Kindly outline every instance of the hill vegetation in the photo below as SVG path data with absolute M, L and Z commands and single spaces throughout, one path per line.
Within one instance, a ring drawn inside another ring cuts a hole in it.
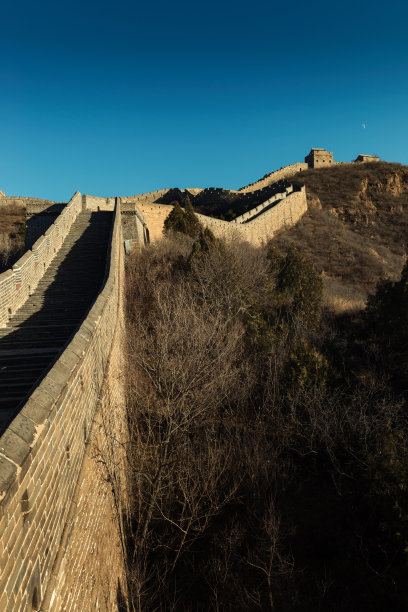
M 340 315 L 322 302 L 322 277 L 302 251 L 292 244 L 281 251 L 273 244 L 258 249 L 245 243 L 228 243 L 197 232 L 172 233 L 169 229 L 167 238 L 127 260 L 128 399 L 130 435 L 127 457 L 131 490 L 131 520 L 128 531 L 129 579 L 134 610 L 249 610 L 361 612 L 405 611 L 408 607 L 406 576 L 408 541 L 408 434 L 406 404 L 408 353 L 405 345 L 408 326 L 407 294 L 408 263 L 398 279 L 381 283 L 371 296 L 367 308 L 352 316 Z
M 350 309 L 363 306 L 369 292 L 373 292 L 378 281 L 385 277 L 395 280 L 399 277 L 407 250 L 408 230 L 408 168 L 397 164 L 381 162 L 377 163 L 346 164 L 322 169 L 313 169 L 299 173 L 292 179 L 306 185 L 309 210 L 296 226 L 280 234 L 273 242 L 284 251 L 293 243 L 309 257 L 318 271 L 323 274 L 326 298 L 339 309 Z
M 25 228 L 25 211 L 24 207 L 17 205 L 9 205 L 0 207 L 0 273 L 12 266 L 18 258 L 22 255 L 24 250 Z

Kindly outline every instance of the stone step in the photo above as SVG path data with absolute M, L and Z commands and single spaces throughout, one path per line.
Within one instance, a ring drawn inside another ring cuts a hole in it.
M 0 434 L 15 415 L 19 407 L 24 404 L 33 387 L 44 375 L 64 348 L 88 312 L 103 285 L 106 265 L 106 257 L 113 213 L 97 212 L 82 212 L 74 223 L 61 248 L 55 256 L 27 302 L 11 317 L 8 325 L 0 330 Z

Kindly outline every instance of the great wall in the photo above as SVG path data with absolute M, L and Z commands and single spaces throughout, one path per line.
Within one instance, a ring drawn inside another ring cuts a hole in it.
M 121 518 L 126 509 L 112 492 L 123 489 L 121 443 L 126 439 L 123 346 L 123 289 L 125 248 L 137 248 L 162 236 L 163 223 L 172 206 L 156 202 L 170 191 L 162 190 L 136 196 L 108 198 L 75 194 L 67 204 L 22 197 L 8 198 L 0 191 L 0 206 L 17 202 L 27 207 L 27 251 L 12 268 L 0 275 L 0 543 L 0 611 L 29 610 L 116 610 L 126 589 Z M 217 235 L 228 239 L 236 236 L 258 246 L 279 231 L 296 223 L 307 210 L 306 187 L 288 184 L 282 180 L 311 165 L 311 161 L 283 168 L 240 190 L 242 194 L 257 193 L 261 201 L 263 189 L 274 186 L 264 201 L 230 222 L 201 215 L 199 220 Z M 321 157 L 333 164 L 332 154 L 316 149 L 316 167 Z M 202 189 L 188 189 L 188 194 L 199 195 Z

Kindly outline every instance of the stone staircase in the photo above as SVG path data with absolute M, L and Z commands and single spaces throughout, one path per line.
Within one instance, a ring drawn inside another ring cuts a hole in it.
M 0 329 L 0 435 L 2 434 L 35 387 L 47 372 L 85 317 L 101 288 L 105 272 L 105 266 L 113 214 L 109 212 L 97 212 L 83 211 L 75 221 L 61 248 L 51 263 L 32 295 L 10 320 L 7 327 Z

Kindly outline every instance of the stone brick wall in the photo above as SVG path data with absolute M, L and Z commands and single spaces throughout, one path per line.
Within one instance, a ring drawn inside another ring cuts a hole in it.
M 149 230 L 143 215 L 139 207 L 135 203 L 131 203 L 122 203 L 121 206 L 122 231 L 124 240 L 128 241 L 132 249 L 137 248 L 149 242 Z
M 65 610 L 117 610 L 118 591 L 126 592 L 117 507 L 107 480 L 107 471 L 114 462 L 117 476 L 121 473 L 120 442 L 125 434 L 123 428 L 124 422 L 123 377 L 121 359 L 123 257 L 120 205 L 118 201 L 107 260 L 105 284 L 88 315 L 69 344 L 0 439 L 0 610 Z M 62 214 L 67 222 L 71 210 L 82 207 L 81 194 L 76 194 Z M 51 245 L 57 244 L 52 237 Z
M 26 225 L 25 246 L 25 250 L 31 249 L 34 244 L 52 225 L 61 213 L 66 204 L 61 203 L 40 205 L 30 203 L 26 205 Z
M 166 187 L 165 189 L 155 190 L 155 191 L 138 194 L 131 196 L 125 196 L 121 198 L 122 203 L 136 202 L 137 204 L 147 202 L 147 201 L 152 202 L 166 194 L 170 189 Z
M 275 194 L 268 199 L 264 202 L 260 204 L 256 207 L 235 218 L 233 223 L 243 223 L 248 221 L 252 218 L 256 216 L 265 209 L 281 199 L 286 198 L 289 194 L 293 192 L 293 187 L 292 185 Z
M 306 191 L 304 186 L 298 191 L 292 191 L 293 187 L 286 189 L 284 193 L 274 195 L 264 203 L 242 215 L 232 222 L 225 221 L 199 214 L 197 215 L 204 226 L 212 230 L 217 237 L 230 239 L 234 236 L 238 236 L 254 245 L 258 245 L 272 237 L 277 232 L 285 227 L 289 227 L 295 224 L 307 210 Z M 160 239 L 163 235 L 163 227 L 164 221 L 172 209 L 171 205 L 148 203 L 139 205 L 148 226 L 151 240 L 154 241 Z
M 308 169 L 308 163 L 294 163 L 294 164 L 286 166 L 282 168 L 267 175 L 261 179 L 247 186 L 240 189 L 239 192 L 252 192 L 256 190 L 261 189 L 278 181 L 282 179 L 290 177 L 301 171 Z
M 257 215 L 241 225 L 245 230 L 245 239 L 253 244 L 258 245 L 270 239 L 278 232 L 285 228 L 290 227 L 296 224 L 307 210 L 306 190 L 304 186 L 298 191 L 291 192 L 286 198 L 279 201 L 274 205 L 267 207 Z
M 305 162 L 308 164 L 309 168 L 318 168 L 325 167 L 329 166 L 333 164 L 333 152 L 330 152 L 324 149 L 318 148 L 312 148 L 309 154 L 305 158 Z
M 85 195 L 82 196 L 83 207 L 84 209 L 95 210 L 93 211 L 102 210 L 113 211 L 115 207 L 115 197 L 100 197 Z
M 13 267 L 0 275 L 0 327 L 5 325 L 12 314 L 23 305 L 42 277 L 63 242 L 82 207 L 81 195 L 77 192 L 46 232 L 33 244 L 32 249 L 26 252 L 16 263 Z
M 62 204 L 59 202 L 55 202 L 50 200 L 46 200 L 39 198 L 20 196 L 5 196 L 1 191 L 0 196 L 0 208 L 3 206 L 14 205 L 18 205 L 23 206 L 30 210 L 31 213 L 40 212 L 45 208 L 53 204 Z
M 146 220 L 147 226 L 149 231 L 150 241 L 153 242 L 163 237 L 163 229 L 164 221 L 172 209 L 172 205 L 167 205 L 150 203 L 144 204 L 139 202 L 138 207 Z

